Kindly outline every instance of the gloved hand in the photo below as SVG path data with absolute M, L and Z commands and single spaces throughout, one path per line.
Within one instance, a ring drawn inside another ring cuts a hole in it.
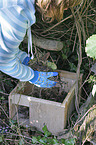
M 56 85 L 56 82 L 54 81 L 49 80 L 48 78 L 55 76 L 59 75 L 58 74 L 57 72 L 42 72 L 34 71 L 34 78 L 29 81 L 31 83 L 39 87 L 46 88 L 50 88 Z M 27 65 L 29 65 L 28 62 L 29 62 L 31 58 L 27 56 L 23 61 L 22 64 L 29 66 Z
M 32 57 L 28 57 L 28 56 L 23 60 L 22 64 L 26 65 L 26 66 L 30 65 L 28 64 L 31 58 Z
M 49 80 L 48 78 L 55 76 L 59 75 L 58 74 L 57 72 L 42 72 L 34 71 L 34 78 L 29 81 L 31 83 L 37 86 L 38 87 L 46 88 L 50 88 L 56 85 L 56 82 L 54 81 Z

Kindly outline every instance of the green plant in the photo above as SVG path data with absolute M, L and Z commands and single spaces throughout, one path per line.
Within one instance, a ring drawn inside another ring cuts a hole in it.
M 96 57 L 96 34 L 94 35 L 93 35 L 87 39 L 86 43 L 85 52 L 87 53 L 87 57 L 88 55 L 89 57 L 94 59 L 95 61 Z M 94 83 L 92 91 L 92 95 L 94 96 L 96 92 L 96 77 L 92 75 L 91 75 L 89 79 L 89 82 Z M 96 63 L 91 67 L 91 71 L 95 73 L 95 75 L 96 75 Z
M 29 132 L 28 130 L 30 130 L 30 127 L 29 129 L 25 127 L 19 126 L 18 125 L 17 121 L 9 120 L 9 126 L 10 126 L 7 132 L 5 131 L 4 133 L 3 127 L 1 132 L 0 135 L 0 143 L 2 143 L 2 145 L 4 144 L 8 144 L 10 141 L 10 143 L 14 141 L 15 140 L 19 145 L 23 145 L 30 142 L 30 144 L 48 145 L 75 145 L 76 139 L 74 138 L 70 138 L 70 137 L 67 139 L 63 139 L 65 138 L 58 139 L 58 137 L 51 134 L 51 132 L 49 132 L 46 125 L 44 125 L 43 129 L 42 127 L 42 132 L 40 131 L 35 131 L 35 134 L 33 134 L 33 131 Z
M 52 135 L 51 132 L 49 132 L 46 125 L 42 128 L 44 135 L 43 133 L 43 137 L 42 134 L 40 137 L 40 135 L 36 137 L 37 136 L 33 136 L 32 138 L 32 142 L 33 144 L 37 143 L 38 144 L 42 144 L 47 145 L 47 144 L 51 145 L 55 144 L 56 145 L 61 145 L 59 144 L 66 145 L 75 145 L 75 138 L 69 139 L 64 139 L 58 140 L 57 137 Z
M 4 136 L 2 134 L 0 137 L 0 143 L 4 142 L 3 141 Z

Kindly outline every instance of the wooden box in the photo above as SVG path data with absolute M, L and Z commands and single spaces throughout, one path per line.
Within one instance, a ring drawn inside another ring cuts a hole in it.
M 50 101 L 45 99 L 37 98 L 34 96 L 27 95 L 28 93 L 29 95 L 32 90 L 32 85 L 29 83 L 28 82 L 24 84 L 23 91 L 21 91 L 22 85 L 21 81 L 11 93 L 10 92 L 9 99 L 9 114 L 11 119 L 17 119 L 18 122 L 23 125 L 26 125 L 34 127 L 34 126 L 40 130 L 42 130 L 42 128 L 44 125 L 45 123 L 47 126 L 49 131 L 54 134 L 60 132 L 66 127 L 67 121 L 71 114 L 74 109 L 75 105 L 75 98 L 76 80 L 76 73 L 72 73 L 67 71 L 62 71 L 58 70 L 60 76 L 60 80 L 64 82 L 64 83 L 62 86 L 62 90 L 63 90 L 68 93 L 67 94 L 64 98 L 63 102 L 61 103 L 53 101 Z M 24 110 L 25 106 L 28 110 L 29 114 L 25 119 L 24 116 L 25 111 Z M 22 106 L 23 113 L 19 114 L 18 111 L 19 106 Z M 80 83 L 82 79 L 82 74 L 80 79 Z M 58 85 L 54 86 L 57 87 L 58 87 Z

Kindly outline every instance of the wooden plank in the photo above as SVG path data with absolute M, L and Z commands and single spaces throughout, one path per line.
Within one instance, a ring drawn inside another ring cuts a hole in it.
M 31 101 L 30 104 L 30 108 L 29 106 L 30 112 L 29 110 L 30 114 L 30 122 L 31 126 L 35 126 L 36 127 L 40 129 L 38 130 L 42 130 L 42 128 L 44 125 L 45 123 L 47 126 L 49 131 L 54 134 L 55 133 L 63 130 L 64 128 L 65 119 L 64 118 L 64 107 L 58 106 L 51 104 L 49 104 L 41 102 L 37 102 Z
M 76 73 L 71 72 L 67 71 L 59 70 L 55 70 L 59 73 L 60 77 L 64 77 L 65 78 L 74 80 L 75 79 L 76 81 Z
M 32 101 L 41 103 L 41 102 L 45 104 L 48 104 L 56 106 L 61 106 L 61 103 L 56 102 L 43 99 L 38 98 L 25 95 L 20 94 L 22 95 L 18 94 L 13 94 L 12 96 L 11 94 L 12 104 L 16 104 L 29 107 L 29 103 Z
M 12 100 L 12 104 L 15 104 L 24 106 L 29 107 L 30 97 L 25 95 L 17 94 L 12 94 L 11 97 Z
M 65 109 L 64 112 L 65 110 L 64 115 L 65 120 L 64 127 L 65 128 L 67 124 L 67 119 L 68 121 L 71 114 L 75 107 L 75 102 L 74 104 L 75 100 L 75 95 L 76 83 L 75 83 L 68 93 L 66 97 L 62 103 L 62 107 L 63 105 Z

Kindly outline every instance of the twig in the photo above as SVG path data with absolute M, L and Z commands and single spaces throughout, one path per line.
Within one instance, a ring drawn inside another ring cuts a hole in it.
M 88 80 L 89 77 L 91 73 L 91 71 L 90 71 L 84 82 L 82 84 L 80 88 L 78 89 L 81 89 Z
M 94 23 L 96 23 L 96 21 L 92 19 L 87 16 L 86 16 L 88 19 Z
M 14 140 L 14 139 L 12 139 L 5 138 L 4 141 L 10 141 L 14 142 Z M 31 145 L 33 144 L 28 142 L 23 138 L 26 143 Z M 20 143 L 19 142 L 19 140 L 16 140 L 15 138 L 15 143 L 16 142 Z M 31 138 L 31 140 L 32 140 L 32 139 Z
M 32 138 L 19 134 L 16 134 L 8 132 L 9 133 L 5 133 L 8 134 L 18 137 L 16 136 L 22 137 L 27 139 L 32 140 Z
M 73 46 L 73 50 L 72 50 L 73 52 L 76 44 L 77 34 L 77 33 L 76 33 L 74 42 Z
M 68 19 L 73 17 L 73 14 L 71 15 L 57 23 L 51 27 L 41 33 L 42 34 L 47 32 L 59 25 L 63 22 L 67 20 L 68 20 Z M 78 10 L 79 12 L 80 7 L 75 11 L 75 15 L 77 12 Z
M 81 88 L 84 90 L 84 91 L 87 97 L 89 96 L 84 87 Z
M 86 5 L 86 2 L 89 0 L 85 0 L 84 4 L 81 10 L 80 15 L 81 15 Z
M 87 6 L 85 10 L 82 14 L 83 16 L 84 14 L 93 1 L 94 0 L 91 0 L 89 4 Z M 86 1 L 87 1 L 88 0 L 86 0 Z
M 80 123 L 87 114 L 92 110 L 96 108 L 96 104 L 94 104 L 83 116 L 80 120 L 76 122 L 73 128 L 79 123 Z
M 71 9 L 73 15 L 75 19 L 77 31 L 78 36 L 79 40 L 79 47 L 77 52 L 78 56 L 78 63 L 76 75 L 77 75 L 76 85 L 75 94 L 76 95 L 75 104 L 77 113 L 79 113 L 79 110 L 78 112 L 79 108 L 79 101 L 78 97 L 79 91 L 78 87 L 80 75 L 80 69 L 82 61 L 82 51 L 81 38 L 81 27 L 78 21 L 76 15 L 75 17 L 75 13 L 73 9 Z M 78 13 L 77 12 L 77 14 L 78 14 Z M 80 96 L 79 95 L 79 97 L 80 97 Z
M 15 132 L 17 131 L 13 129 L 8 125 L 8 124 L 1 119 L 0 119 L 2 123 L 6 125 L 8 128 L 9 129 L 10 129 Z
M 92 134 L 93 130 L 90 132 L 89 133 L 83 142 L 82 145 L 84 145 L 89 136 Z
M 1 94 L 6 95 L 10 95 L 1 91 L 0 92 Z
M 12 139 L 4 138 L 4 141 L 13 141 L 14 143 L 14 139 Z M 17 142 L 19 141 L 15 139 L 15 142 Z
M 0 104 L 0 107 L 8 119 L 9 119 L 9 117 L 5 111 Z

